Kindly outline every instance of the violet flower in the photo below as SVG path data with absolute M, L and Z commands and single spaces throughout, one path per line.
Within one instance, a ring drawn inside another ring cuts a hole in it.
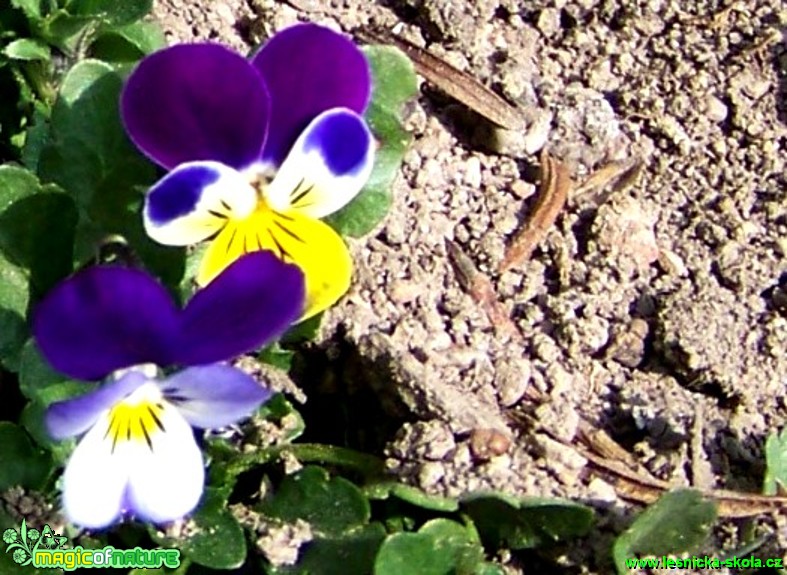
M 202 495 L 205 474 L 203 459 L 190 426 L 205 428 L 226 426 L 252 414 L 272 393 L 239 369 L 221 362 L 258 347 L 282 333 L 301 314 L 304 298 L 304 276 L 296 266 L 282 262 L 269 252 L 257 252 L 238 259 L 204 289 L 195 294 L 183 309 L 177 307 L 164 287 L 142 270 L 119 267 L 90 267 L 57 285 L 37 307 L 33 322 L 33 335 L 42 354 L 55 369 L 75 379 L 94 380 L 109 376 L 105 384 L 90 393 L 51 405 L 44 418 L 50 434 L 57 439 L 82 436 L 66 465 L 62 484 L 64 512 L 73 523 L 92 528 L 106 527 L 127 513 L 156 524 L 175 520 L 192 511 Z M 162 377 L 157 366 L 188 366 L 181 371 Z
M 143 214 L 147 234 L 159 243 L 176 246 L 189 245 L 212 239 L 197 275 L 197 283 L 204 286 L 241 254 L 257 250 L 271 250 L 283 260 L 297 264 L 306 276 L 306 301 L 304 319 L 334 304 L 349 288 L 352 265 L 349 251 L 340 236 L 320 219 L 344 207 L 363 188 L 373 168 L 375 143 L 362 115 L 369 101 L 371 88 L 369 66 L 363 54 L 350 40 L 324 26 L 296 25 L 275 35 L 249 60 L 217 44 L 188 44 L 169 47 L 144 58 L 128 78 L 121 99 L 122 117 L 131 140 L 152 160 L 170 171 L 147 192 Z

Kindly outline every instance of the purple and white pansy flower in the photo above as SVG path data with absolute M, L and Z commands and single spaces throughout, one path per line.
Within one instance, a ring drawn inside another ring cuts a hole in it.
M 89 528 L 106 527 L 127 513 L 145 521 L 163 523 L 178 519 L 194 509 L 202 495 L 205 476 L 203 458 L 191 428 L 220 428 L 250 415 L 272 394 L 252 377 L 224 361 L 257 348 L 284 332 L 303 312 L 305 286 L 302 271 L 264 250 L 240 257 L 204 289 L 196 293 L 182 309 L 175 304 L 165 288 L 145 272 L 132 268 L 105 266 L 87 268 L 57 285 L 35 309 L 32 331 L 39 350 L 55 369 L 77 380 L 107 380 L 94 391 L 50 406 L 44 418 L 53 438 L 81 437 L 65 468 L 62 486 L 64 511 L 71 522 Z M 165 374 L 159 369 L 176 365 L 183 370 Z
M 144 154 L 169 172 L 147 192 L 142 218 L 148 235 L 161 244 L 180 246 L 211 240 L 196 277 L 198 285 L 207 285 L 231 262 L 250 251 L 267 250 L 303 269 L 306 280 L 306 301 L 303 318 L 319 313 L 337 301 L 349 288 L 352 270 L 350 254 L 340 235 L 320 219 L 344 207 L 365 186 L 373 168 L 376 143 L 362 115 L 371 99 L 370 67 L 360 49 L 344 36 L 320 25 L 302 24 L 285 29 L 271 38 L 250 60 L 218 44 L 195 43 L 171 46 L 144 58 L 129 76 L 121 97 L 121 114 L 129 137 Z

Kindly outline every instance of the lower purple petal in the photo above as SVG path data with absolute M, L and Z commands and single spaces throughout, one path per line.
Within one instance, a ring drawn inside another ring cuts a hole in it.
M 263 152 L 262 160 L 280 166 L 298 136 L 317 115 L 331 108 L 344 107 L 362 114 L 369 101 L 371 90 L 371 79 L 369 66 L 364 55 L 352 41 L 340 34 L 322 26 L 311 24 L 303 24 L 290 27 L 273 36 L 252 59 L 252 63 L 261 73 L 271 96 L 271 118 L 268 136 Z
M 208 364 L 227 360 L 262 346 L 284 332 L 302 313 L 304 305 L 304 276 L 298 267 L 282 262 L 270 251 L 257 251 L 242 256 L 204 288 L 195 294 L 182 312 L 180 333 L 173 348 L 174 362 L 186 365 Z
M 151 276 L 140 270 L 122 267 L 97 266 L 86 269 L 63 281 L 50 291 L 35 311 L 32 328 L 33 335 L 42 354 L 55 369 L 73 378 L 87 380 L 98 380 L 118 369 L 144 363 L 167 365 L 170 355 L 170 344 L 177 331 L 179 312 L 167 291 Z
M 175 374 L 159 383 L 165 398 L 174 405 L 191 425 L 200 428 L 217 428 L 232 424 L 252 414 L 260 405 L 271 397 L 272 392 L 259 384 L 253 377 L 234 367 L 224 364 L 215 364 L 188 368 Z
M 94 391 L 72 399 L 55 403 L 48 408 L 45 415 L 45 422 L 48 433 L 55 439 L 63 439 L 83 434 L 96 422 L 102 412 L 108 409 L 132 393 L 149 380 L 143 373 L 130 371 L 118 379 L 106 383 Z

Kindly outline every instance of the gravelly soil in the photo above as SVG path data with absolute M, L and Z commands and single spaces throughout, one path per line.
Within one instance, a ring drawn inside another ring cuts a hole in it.
M 639 507 L 619 498 L 611 485 L 591 472 L 586 459 L 560 441 L 572 442 L 581 418 L 613 436 L 655 476 L 682 485 L 758 492 L 762 486 L 764 437 L 785 425 L 787 370 L 787 213 L 784 146 L 787 139 L 787 55 L 785 44 L 787 4 L 777 1 L 583 0 L 361 1 L 160 0 L 156 10 L 172 41 L 218 40 L 243 50 L 285 26 L 301 20 L 324 23 L 348 32 L 367 25 L 387 27 L 470 73 L 522 108 L 528 122 L 510 133 L 494 128 L 426 85 L 405 116 L 415 140 L 395 187 L 393 210 L 377 231 L 351 243 L 358 267 L 352 291 L 326 318 L 319 343 L 302 351 L 308 365 L 335 359 L 332 370 L 302 369 L 296 376 L 318 412 L 343 403 L 342 433 L 360 445 L 385 451 L 392 471 L 431 492 L 453 494 L 487 486 L 518 494 L 567 496 L 591 503 L 601 514 L 595 535 L 562 552 L 559 562 L 567 572 L 610 572 L 609 545 L 614 533 Z M 495 272 L 509 240 L 533 208 L 538 150 L 543 145 L 570 168 L 577 181 L 612 161 L 641 157 L 642 176 L 629 188 L 575 197 L 530 261 L 499 276 Z M 455 240 L 492 279 L 522 337 L 504 336 L 460 286 L 446 256 L 445 239 Z M 752 521 L 721 521 L 702 553 L 740 547 L 746 530 L 771 535 L 757 556 L 785 556 L 787 527 L 784 517 L 763 515 Z M 471 447 L 472 430 L 497 429 L 514 439 L 507 453 L 485 461 Z M 534 558 L 512 555 L 500 558 L 517 574 Z M 370 413 L 386 413 L 389 425 L 372 425 Z M 528 387 L 548 398 L 537 405 L 527 398 Z

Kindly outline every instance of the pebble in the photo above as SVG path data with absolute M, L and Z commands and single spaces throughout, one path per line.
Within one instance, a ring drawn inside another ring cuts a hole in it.
M 715 123 L 723 122 L 727 117 L 729 112 L 728 107 L 718 98 L 712 95 L 707 97 L 706 104 L 707 115 L 709 119 Z

